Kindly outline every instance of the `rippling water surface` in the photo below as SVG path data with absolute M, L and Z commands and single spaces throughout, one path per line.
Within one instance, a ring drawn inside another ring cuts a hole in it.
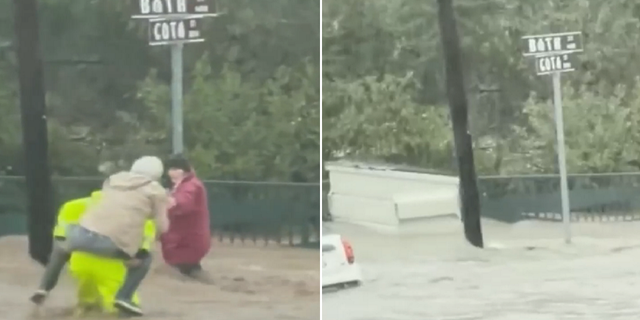
M 639 319 L 640 312 L 640 224 L 635 222 L 619 223 L 587 223 L 573 226 L 574 240 L 572 245 L 565 245 L 562 239 L 562 225 L 555 223 L 527 222 L 509 225 L 486 221 L 483 225 L 487 250 L 474 249 L 464 243 L 459 224 L 453 221 L 435 221 L 422 229 L 420 234 L 402 235 L 385 235 L 360 227 L 343 224 L 327 224 L 330 228 L 346 236 L 353 244 L 366 279 L 362 287 L 323 295 L 323 319 L 337 320 L 472 319 L 527 320 L 558 319 Z

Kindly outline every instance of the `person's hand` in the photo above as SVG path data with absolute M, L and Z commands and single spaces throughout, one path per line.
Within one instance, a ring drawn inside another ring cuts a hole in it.
M 175 199 L 175 198 L 170 196 L 169 198 L 168 196 L 168 208 L 170 209 L 174 207 L 174 205 L 175 207 L 177 203 Z
M 133 258 L 126 261 L 125 260 L 125 265 L 130 268 L 135 267 L 136 267 L 140 266 L 142 262 L 141 260 L 136 258 Z

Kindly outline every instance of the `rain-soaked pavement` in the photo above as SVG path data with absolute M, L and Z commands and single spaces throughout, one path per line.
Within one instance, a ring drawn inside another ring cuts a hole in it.
M 490 221 L 483 222 L 487 250 L 478 250 L 465 244 L 458 221 L 434 220 L 418 234 L 392 235 L 376 233 L 362 227 L 337 223 L 326 224 L 333 230 L 348 238 L 353 244 L 356 255 L 365 275 L 365 282 L 361 287 L 323 295 L 323 319 L 338 320 L 375 320 L 480 319 L 487 320 L 640 319 L 640 222 L 581 223 L 573 225 L 574 240 L 572 245 L 564 245 L 562 224 L 529 221 L 508 225 Z
M 141 319 L 159 320 L 318 320 L 320 312 L 319 268 L 319 250 L 283 248 L 276 246 L 215 244 L 210 255 L 203 263 L 204 267 L 212 273 L 215 284 L 209 286 L 184 280 L 157 261 L 152 272 L 142 285 L 141 290 L 142 305 L 146 315 Z M 65 275 L 59 287 L 52 294 L 44 309 L 36 313 L 28 301 L 29 295 L 35 287 L 43 269 L 27 257 L 27 243 L 25 237 L 5 237 L 0 239 L 0 319 L 14 320 L 27 319 L 73 319 L 69 311 L 75 300 L 70 277 Z

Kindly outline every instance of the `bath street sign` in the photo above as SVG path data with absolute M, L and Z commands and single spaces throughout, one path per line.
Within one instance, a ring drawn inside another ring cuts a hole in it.
M 570 53 L 583 51 L 582 34 L 581 32 L 567 32 L 565 33 L 560 33 L 528 36 L 522 37 L 524 51 L 523 52 L 524 56 L 536 56 L 555 53 Z
M 131 18 L 140 18 L 144 19 L 164 17 L 163 18 L 189 15 L 192 16 L 199 16 L 203 17 L 216 15 L 216 5 L 210 0 L 132 0 L 134 3 L 134 12 Z

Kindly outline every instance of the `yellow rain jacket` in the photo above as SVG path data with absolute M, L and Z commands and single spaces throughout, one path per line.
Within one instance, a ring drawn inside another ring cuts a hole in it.
M 116 294 L 123 282 L 126 274 L 126 268 L 121 260 L 102 257 L 93 254 L 81 252 L 74 252 L 71 257 L 69 264 L 69 270 L 71 274 L 77 281 L 78 312 L 83 313 L 90 310 L 97 310 L 108 313 L 115 313 L 114 300 Z M 54 235 L 57 239 L 66 238 L 66 227 L 70 224 L 77 224 L 91 202 L 99 200 L 100 191 L 92 192 L 91 197 L 76 199 L 65 203 L 60 210 L 54 231 Z M 153 221 L 147 221 L 145 228 L 145 240 L 141 248 L 150 251 L 156 237 L 156 229 Z M 139 298 L 137 292 L 132 299 L 139 305 Z

